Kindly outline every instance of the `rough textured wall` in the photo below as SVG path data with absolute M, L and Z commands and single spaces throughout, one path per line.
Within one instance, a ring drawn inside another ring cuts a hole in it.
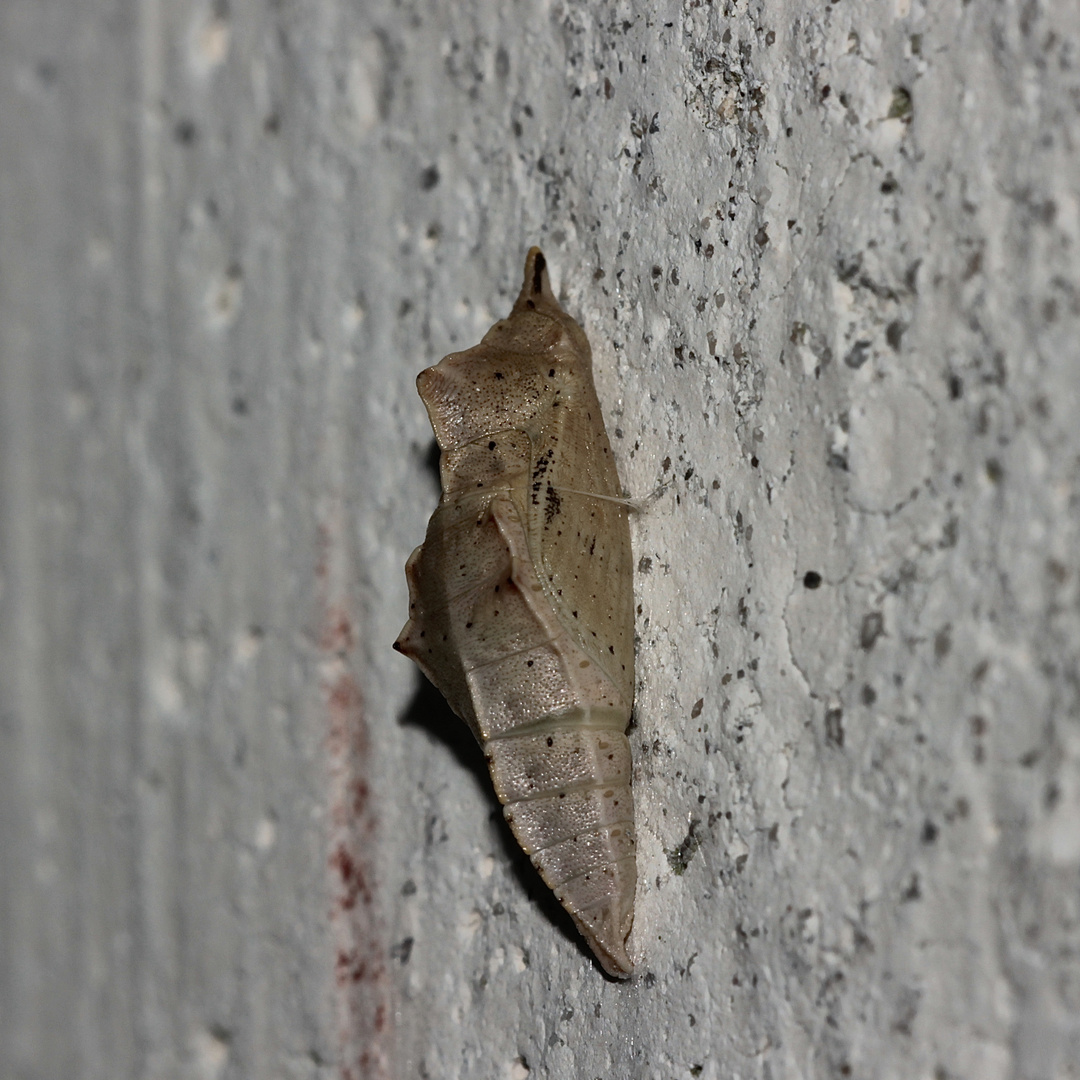
M 0 16 L 0 1069 L 9 1077 L 697 1078 L 905 1077 L 1044 1080 L 1080 1076 L 1080 425 L 1080 10 L 1073 0 L 592 3 L 198 2 L 6 0 Z M 641 875 L 631 984 L 606 982 L 507 836 L 475 747 L 391 644 L 405 617 L 404 561 L 437 498 L 429 428 L 413 386 L 414 374 L 506 314 L 529 243 L 543 244 L 565 304 L 585 324 L 624 482 L 635 495 L 669 484 L 636 524 L 639 690 L 634 745 Z

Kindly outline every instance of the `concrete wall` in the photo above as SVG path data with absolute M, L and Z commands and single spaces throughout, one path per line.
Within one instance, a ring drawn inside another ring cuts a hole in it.
M 757 1078 L 846 1077 L 1047 1080 L 1080 1076 L 1080 17 L 1075 0 L 552 2 L 4 0 L 0 29 L 0 1076 L 30 1078 Z M 637 495 L 671 483 L 634 525 L 640 641 L 634 751 L 641 853 L 634 982 L 606 982 L 507 835 L 470 737 L 390 646 L 406 616 L 403 564 L 437 498 L 429 432 L 414 374 L 506 314 L 530 243 L 543 245 L 565 304 L 586 325 L 623 482 Z

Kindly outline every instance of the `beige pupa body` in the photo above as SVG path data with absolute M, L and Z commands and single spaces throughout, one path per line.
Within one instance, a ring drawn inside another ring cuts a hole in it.
M 551 290 L 543 254 L 535 247 L 527 255 L 523 287 L 509 317 L 495 324 L 479 344 L 422 372 L 416 381 L 440 446 L 443 495 L 422 543 L 406 563 L 411 614 L 394 647 L 414 660 L 470 727 L 484 749 L 497 795 L 518 841 L 576 923 L 607 973 L 624 978 L 633 970 L 625 944 L 633 923 L 636 870 L 630 746 L 625 734 L 633 703 L 634 649 L 632 566 L 628 514 L 593 383 L 590 346 L 581 327 L 561 309 Z

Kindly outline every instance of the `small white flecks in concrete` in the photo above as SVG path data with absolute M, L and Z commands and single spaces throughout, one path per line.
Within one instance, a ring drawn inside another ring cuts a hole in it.
M 458 939 L 464 945 L 470 944 L 483 923 L 482 913 L 475 908 L 466 912 L 458 922 Z
M 358 296 L 353 302 L 345 305 L 342 312 L 342 319 L 341 323 L 343 331 L 348 335 L 355 333 L 363 323 L 366 313 L 366 308 L 363 298 Z
M 352 42 L 352 55 L 348 64 L 345 97 L 343 104 L 347 124 L 355 138 L 363 138 L 375 127 L 380 118 L 380 102 L 385 74 L 385 63 L 383 49 L 376 37 L 362 36 Z
M 171 658 L 161 657 L 160 663 L 152 668 L 149 679 L 149 686 L 153 702 L 159 712 L 166 717 L 173 718 L 179 714 L 183 706 L 183 692 L 172 667 Z
M 204 73 L 223 64 L 228 55 L 231 37 L 230 27 L 227 20 L 218 15 L 199 20 L 193 36 L 192 62 L 196 72 Z
M 270 817 L 264 817 L 257 823 L 254 836 L 254 844 L 257 850 L 264 853 L 272 849 L 276 842 L 277 834 L 277 828 L 275 823 Z
M 222 1038 L 207 1030 L 197 1030 L 192 1037 L 192 1062 L 197 1080 L 215 1080 L 221 1073 L 227 1063 L 229 1055 L 228 1043 Z

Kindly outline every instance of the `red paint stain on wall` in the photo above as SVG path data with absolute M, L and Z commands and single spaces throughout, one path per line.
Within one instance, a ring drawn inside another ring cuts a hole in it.
M 335 528 L 320 526 L 320 552 L 315 573 L 322 593 L 317 638 L 320 657 L 321 688 L 326 720 L 329 785 L 329 869 L 331 892 L 330 922 L 335 944 L 334 976 L 338 1006 L 339 1075 L 342 1080 L 382 1080 L 391 1076 L 390 983 L 386 962 L 387 946 L 379 917 L 375 859 L 378 824 L 370 789 L 371 751 L 361 692 L 349 662 L 357 640 L 347 602 L 338 598 L 346 591 L 343 583 L 335 589 L 335 579 L 345 580 L 342 552 L 334 547 Z
M 346 655 L 353 647 L 355 643 L 354 633 L 351 621 L 346 610 L 339 606 L 333 605 L 327 608 L 321 629 L 320 640 L 320 648 L 325 652 Z

